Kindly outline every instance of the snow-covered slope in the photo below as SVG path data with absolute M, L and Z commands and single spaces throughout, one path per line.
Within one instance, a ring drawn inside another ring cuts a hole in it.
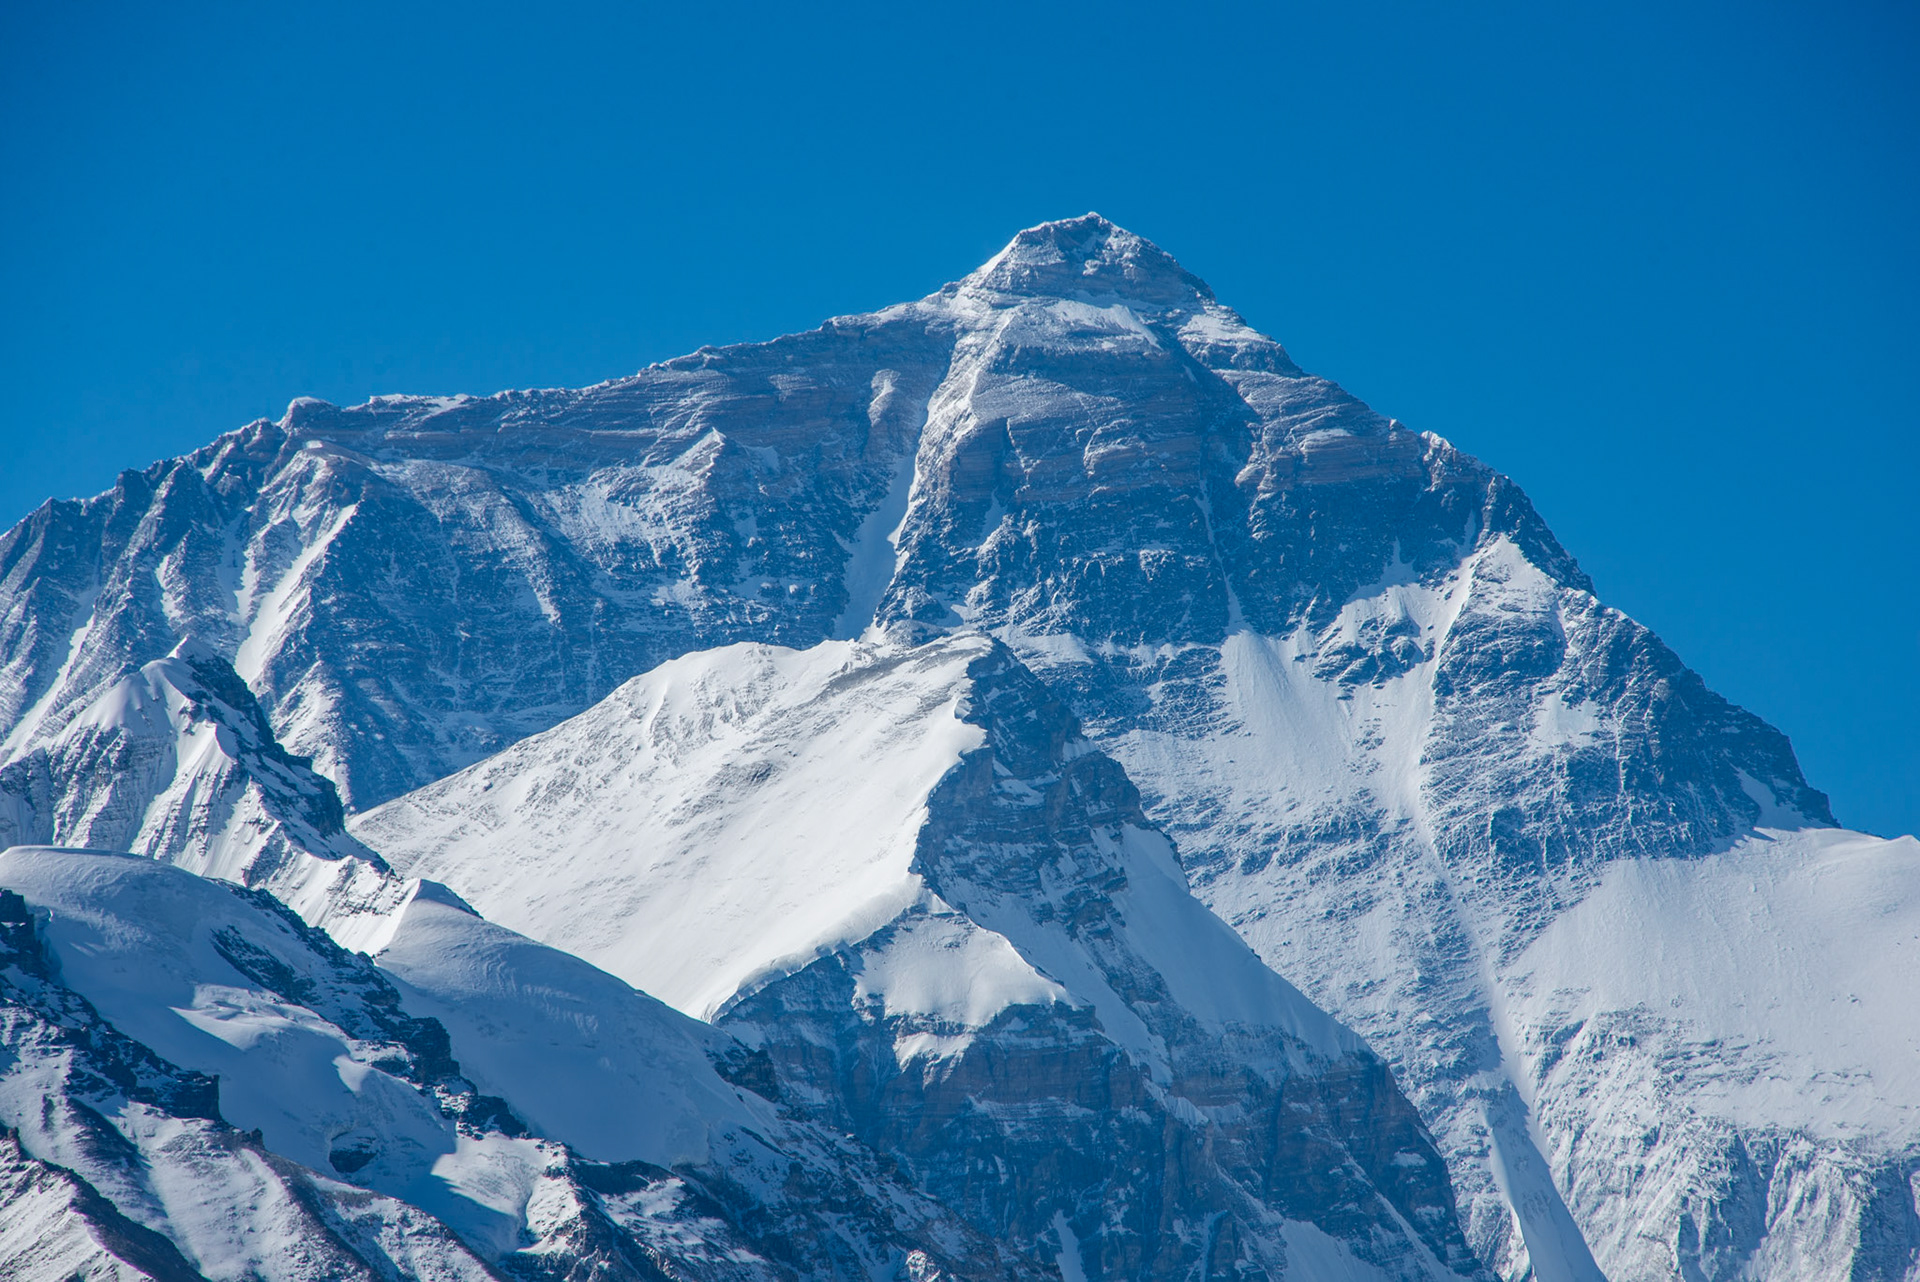
M 983 735 L 953 715 L 970 665 L 990 644 L 979 640 L 886 657 L 852 643 L 827 643 L 804 653 L 746 644 L 687 656 L 626 684 L 579 719 L 358 820 L 360 835 L 395 853 L 401 874 L 447 881 L 500 923 L 575 953 L 696 1017 L 709 1018 L 744 987 L 872 932 L 898 914 L 921 890 L 910 869 L 930 790 Z
M 561 722 L 661 662 L 741 641 L 807 647 L 876 627 L 900 640 L 973 630 L 997 635 L 1037 672 L 1143 791 L 1145 813 L 1176 841 L 1195 890 L 1278 970 L 1369 1040 L 1436 1131 L 1475 1250 L 1508 1277 L 1719 1278 L 1911 1271 L 1913 1147 L 1899 1136 L 1802 1135 L 1791 1171 L 1767 1157 L 1775 1124 L 1725 1114 L 1717 1070 L 1662 1069 L 1656 1080 L 1673 1113 L 1722 1118 L 1733 1140 L 1715 1150 L 1664 1124 L 1624 1180 L 1605 1145 L 1613 1094 L 1536 1085 L 1515 965 L 1621 866 L 1669 859 L 1683 882 L 1757 830 L 1830 830 L 1835 820 L 1779 732 L 1715 695 L 1655 635 L 1605 604 L 1511 480 L 1304 372 L 1156 246 L 1091 215 L 1026 229 L 979 271 L 922 299 L 772 342 L 701 351 L 592 388 L 471 398 L 393 397 L 346 409 L 305 400 L 83 502 L 51 502 L 0 539 L 0 765 L 45 752 L 108 689 L 192 634 L 234 663 L 285 743 L 339 782 L 349 809 L 364 811 Z M 1818 1026 L 1819 974 L 1783 975 L 1758 936 L 1728 946 L 1740 973 L 1776 976 L 1780 1019 Z M 768 965 L 850 926 L 848 904 L 734 960 Z M 1586 1044 L 1624 1082 L 1656 1079 L 1636 1040 Z M 1850 1071 L 1824 1043 L 1804 1061 L 1815 1075 Z
M 803 1109 L 896 1157 L 921 1186 L 990 1232 L 1087 1277 L 1284 1274 L 1291 1254 L 1317 1242 L 1356 1276 L 1435 1277 L 1475 1271 L 1455 1224 L 1443 1166 L 1379 1061 L 1275 974 L 1190 894 L 1170 844 L 1146 824 L 1123 772 L 1079 737 L 1072 718 L 1002 645 L 971 635 L 915 647 L 832 641 L 802 653 L 749 644 L 688 656 L 629 682 L 592 710 L 440 783 L 369 813 L 355 827 L 405 874 L 442 880 L 501 922 L 587 957 L 766 1050 Z
M 875 1278 L 958 1267 L 963 1275 L 1025 1277 L 1032 1271 L 887 1175 L 853 1143 L 781 1117 L 770 1102 L 725 1082 L 718 1070 L 753 1058 L 743 1047 L 579 962 L 485 923 L 444 893 L 417 894 L 401 913 L 389 951 L 402 989 L 365 958 L 343 952 L 267 898 L 130 856 L 21 847 L 0 856 L 7 953 L 0 975 L 9 1058 L 0 1076 L 0 1113 L 19 1136 L 4 1177 L 33 1192 L 0 1210 L 0 1241 L 23 1238 L 61 1197 L 82 1208 L 100 1253 L 151 1273 L 150 1260 L 209 1278 L 403 1277 Z M 0 1271 L 35 1280 L 50 1275 L 24 1239 Z M 483 1088 L 461 1068 L 471 1055 Z
M 112 987 L 154 981 L 154 967 L 109 942 L 98 957 L 46 945 L 47 912 L 11 891 L 1 896 L 0 1019 L 7 1054 L 0 1078 L 0 1113 L 9 1131 L 7 1179 L 19 1193 L 0 1206 L 6 1273 L 33 1282 L 72 1275 L 48 1269 L 92 1267 L 129 1276 L 302 1280 L 321 1274 L 357 1279 L 390 1278 L 401 1272 L 432 1278 L 489 1278 L 488 1267 L 443 1225 L 404 1202 L 351 1185 L 337 1175 L 304 1168 L 275 1154 L 263 1135 L 238 1129 L 222 1119 L 222 1083 L 207 1074 L 170 1062 L 113 1027 L 66 979 L 66 962 L 88 973 L 105 969 Z M 0 858 L 0 878 L 11 887 L 25 870 L 52 873 L 83 895 L 90 865 L 112 863 L 226 896 L 230 893 L 175 870 L 130 859 L 17 849 Z M 288 1010 L 264 1010 L 253 1031 L 266 1038 L 264 1061 L 282 1039 L 317 1051 L 326 1033 L 299 1029 Z M 205 994 L 210 1017 L 233 1013 L 219 998 L 246 992 L 244 976 L 228 971 L 229 984 Z M 65 1222 L 67 1242 L 47 1243 L 35 1230 L 51 1214 Z M 210 1053 L 243 1053 L 203 1031 Z M 75 923 L 73 943 L 92 943 L 84 919 Z M 362 1061 L 342 1056 L 351 1073 L 378 1072 Z M 196 1031 L 184 1016 L 164 1010 L 188 1036 Z M 375 1086 L 378 1102 L 391 1105 L 398 1093 Z M 350 1094 L 336 1068 L 334 1099 Z M 80 1238 L 95 1243 L 92 1260 L 77 1259 L 86 1248 Z M 194 991 L 188 988 L 184 1005 L 197 1013 Z M 252 1108 L 273 1111 L 255 1092 Z
M 391 940 L 375 960 L 397 982 L 407 1009 L 438 1020 L 448 1031 L 466 1074 L 484 1092 L 515 1100 L 537 1133 L 563 1141 L 583 1156 L 600 1161 L 642 1160 L 663 1167 L 711 1161 L 715 1133 L 725 1126 L 769 1126 L 771 1111 L 750 1101 L 715 1072 L 735 1043 L 703 1024 L 686 1018 L 572 955 L 547 948 L 480 918 L 447 896 L 416 895 L 401 912 Z
M 1885 841 L 1835 830 L 1765 831 L 1694 863 L 1634 859 L 1611 865 L 1598 886 L 1499 971 L 1499 994 L 1523 1084 L 1550 1142 L 1555 1169 L 1575 1176 L 1569 1199 L 1620 1277 L 1659 1277 L 1676 1267 L 1700 1275 L 1833 1279 L 1913 1276 L 1920 1239 L 1920 1022 L 1920 841 Z

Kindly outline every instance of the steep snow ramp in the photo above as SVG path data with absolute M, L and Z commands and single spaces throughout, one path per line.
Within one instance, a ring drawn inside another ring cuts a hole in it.
M 905 909 L 921 888 L 911 867 L 929 792 L 981 735 L 955 715 L 968 667 L 991 643 L 978 640 L 901 654 L 852 643 L 828 643 L 805 652 L 743 644 L 684 657 L 627 683 L 592 710 L 476 766 L 355 820 L 355 833 L 386 850 L 400 873 L 445 881 L 493 920 L 576 954 L 695 1016 L 708 1017 L 747 985 L 871 933 Z
M 404 873 L 432 876 L 507 924 L 573 949 L 704 1015 L 769 1057 L 794 1105 L 897 1158 L 922 1187 L 985 1231 L 1043 1259 L 1069 1253 L 1089 1278 L 1184 1276 L 1198 1267 L 1286 1275 L 1292 1221 L 1314 1226 L 1361 1277 L 1440 1277 L 1476 1271 L 1456 1228 L 1443 1166 L 1379 1060 L 1266 966 L 1189 893 L 1172 846 L 1145 821 L 1125 773 L 1081 738 L 1072 717 L 1003 646 L 975 635 L 917 645 L 828 643 L 805 653 L 746 646 L 687 656 L 627 684 L 599 706 L 488 761 L 364 816 L 354 826 Z

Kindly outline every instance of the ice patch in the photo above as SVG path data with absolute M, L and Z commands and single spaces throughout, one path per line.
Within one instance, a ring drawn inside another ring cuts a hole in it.
M 873 621 L 874 615 L 896 572 L 901 528 L 907 512 L 915 473 L 914 458 L 910 452 L 896 463 L 887 490 L 880 503 L 862 521 L 849 552 L 845 578 L 849 601 L 834 624 L 831 634 L 834 639 L 852 639 L 861 635 Z
M 1056 1211 L 1051 1223 L 1059 1242 L 1059 1253 L 1056 1260 L 1063 1282 L 1086 1282 L 1079 1241 L 1068 1223 L 1064 1212 Z
M 982 1028 L 1008 1006 L 1071 1001 L 1065 989 L 1030 966 L 1003 936 L 979 928 L 930 893 L 920 899 L 921 912 L 903 919 L 885 942 L 860 950 L 861 970 L 856 979 L 856 999 L 880 998 L 887 1016 L 919 1015 L 970 1028 Z
M 1604 726 L 1600 705 L 1590 697 L 1570 705 L 1563 692 L 1555 691 L 1543 698 L 1535 708 L 1531 742 L 1537 747 L 1545 749 L 1561 748 L 1574 749 L 1586 746 L 1598 740 Z

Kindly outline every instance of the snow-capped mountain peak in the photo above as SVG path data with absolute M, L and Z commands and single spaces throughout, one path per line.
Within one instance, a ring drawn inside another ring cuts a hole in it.
M 16 757 L 0 774 L 0 796 L 10 803 L 12 831 L 0 830 L 10 844 L 46 843 L 130 850 L 170 859 L 191 849 L 208 861 L 199 871 L 246 882 L 267 848 L 289 846 L 321 855 L 379 861 L 344 833 L 344 811 L 334 785 L 311 769 L 311 761 L 283 749 L 257 700 L 226 659 L 190 635 L 169 652 L 102 690 L 47 745 Z
M 1152 955 L 1145 903 L 1205 902 L 1271 967 L 1384 1055 L 1446 1155 L 1472 1250 L 1508 1279 L 1906 1276 L 1920 1246 L 1903 1076 L 1898 1005 L 1837 987 L 1876 971 L 1905 976 L 1912 847 L 1844 834 L 1764 834 L 1834 821 L 1781 732 L 1717 695 L 1648 629 L 1604 603 L 1513 480 L 1305 372 L 1157 247 L 1093 215 L 1029 228 L 972 276 L 925 297 L 768 342 L 705 349 L 590 388 L 296 405 L 80 502 L 52 502 L 0 537 L 0 822 L 15 840 L 108 839 L 216 868 L 355 870 L 365 883 L 251 877 L 295 904 L 357 947 L 382 943 L 413 886 L 270 810 L 283 763 L 248 751 L 250 716 L 195 722 L 187 706 L 243 710 L 167 653 L 188 634 L 233 665 L 291 759 L 309 755 L 369 840 L 420 872 L 463 845 L 479 863 L 445 879 L 482 908 L 764 1043 L 800 1105 L 862 1134 L 984 1222 L 1104 1279 L 1248 1258 L 1256 1238 L 1101 1221 L 1094 1163 L 1021 1188 L 1016 1224 L 998 1166 L 943 1165 L 936 1139 L 1012 1162 L 984 1052 L 1006 1050 L 1024 1100 L 1119 1112 L 1110 1132 L 1072 1131 L 1080 1152 L 1157 1152 L 1141 1118 L 1187 1143 L 1272 1082 Z M 1086 756 L 1031 768 L 968 708 L 989 651 L 1049 692 Z M 1695 956 L 1678 936 L 1711 941 L 1742 1008 L 1703 1001 L 1643 958 Z M 1702 913 L 1745 880 L 1750 929 L 1697 929 L 1653 901 Z M 1824 1032 L 1764 1051 L 1769 1079 L 1727 1083 L 1773 1019 Z M 1009 843 L 996 835 L 1056 806 L 1086 830 Z M 1112 777 L 1138 792 L 1127 814 L 1060 783 Z M 1367 1193 L 1339 1204 L 1374 1208 L 1326 1237 L 1350 1245 L 1391 1219 Z M 1347 1146 L 1400 1125 L 1371 1115 L 1327 1132 Z M 1855 903 L 1875 905 L 1877 927 L 1829 947 Z M 1182 1075 L 1210 1047 L 1242 1085 Z M 225 795 L 255 799 L 257 825 L 199 806 Z M 620 697 L 673 684 L 654 723 Z M 1122 1092 L 1097 1100 L 1032 1088 L 1041 1080 Z M 905 672 L 946 673 L 931 705 Z M 256 858 L 269 829 L 303 853 Z M 928 980 L 933 958 L 956 962 L 966 982 Z M 1030 1056 L 1006 1021 L 1045 1026 Z M 1831 1097 L 1851 1129 L 1812 1124 Z
M 1122 301 L 1147 308 L 1183 307 L 1193 311 L 1214 300 L 1212 291 L 1157 245 L 1108 221 L 1095 212 L 1080 217 L 1047 222 L 1020 231 L 1006 247 L 959 283 L 959 288 L 993 295 L 1087 301 Z
M 191 635 L 169 653 L 106 687 L 54 737 L 0 767 L 0 846 L 43 844 L 127 851 L 169 862 L 199 874 L 265 889 L 305 914 L 326 914 L 333 903 L 348 904 L 373 927 L 397 906 L 405 890 L 380 858 L 346 833 L 342 803 L 333 782 L 313 770 L 311 760 L 282 748 L 258 701 L 227 660 Z M 329 924 L 350 935 L 345 922 L 328 918 Z

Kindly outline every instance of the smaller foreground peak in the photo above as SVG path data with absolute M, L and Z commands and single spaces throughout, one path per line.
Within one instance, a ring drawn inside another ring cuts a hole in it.
M 970 288 L 1029 297 L 1091 298 L 1110 297 L 1158 306 L 1195 306 L 1213 299 L 1212 290 L 1157 245 L 1117 225 L 1095 212 L 1075 218 L 1046 222 L 1020 231 L 1003 250 L 962 282 Z

